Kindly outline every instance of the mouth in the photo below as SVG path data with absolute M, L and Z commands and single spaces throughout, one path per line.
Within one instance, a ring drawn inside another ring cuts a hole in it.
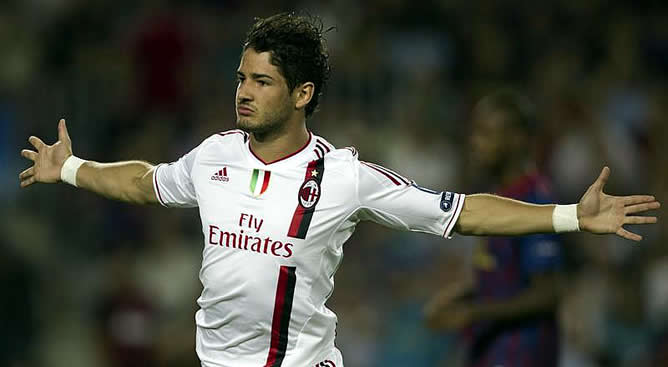
M 238 114 L 244 116 L 248 116 L 252 114 L 253 112 L 253 110 L 247 107 L 243 106 L 238 106 L 237 109 Z

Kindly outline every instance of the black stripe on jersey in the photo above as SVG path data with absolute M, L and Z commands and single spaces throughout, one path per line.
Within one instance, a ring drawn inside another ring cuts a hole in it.
M 355 158 L 356 157 L 358 156 L 358 152 L 356 148 L 352 146 L 348 146 L 350 147 L 345 147 L 345 149 L 349 150 Z
M 303 239 L 305 238 L 312 219 L 313 214 L 317 205 L 317 204 L 309 208 L 304 212 L 303 217 L 298 230 L 297 237 Z M 317 161 L 315 169 L 318 173 L 315 179 L 319 186 L 321 184 L 325 169 L 324 168 L 324 158 Z M 322 195 L 322 190 L 319 194 Z
M 298 201 L 288 232 L 289 237 L 304 239 L 308 231 L 313 214 L 322 194 L 321 185 L 325 170 L 324 165 L 324 157 L 308 164 L 305 176 L 304 181 L 298 192 Z M 307 208 L 302 205 L 301 196 L 303 194 L 301 191 L 309 181 L 315 181 L 318 189 L 316 201 L 312 205 Z
M 319 139 L 316 139 L 316 145 L 321 145 L 326 151 L 328 154 L 331 150 L 329 146 L 328 148 L 328 145 Z
M 229 135 L 232 134 L 239 134 L 243 135 L 244 139 L 244 141 L 245 143 L 248 139 L 249 134 L 241 130 L 237 129 L 232 129 L 234 130 L 223 131 L 225 132 L 219 132 L 218 135 L 223 136 Z
M 284 302 L 282 316 L 280 324 L 279 352 L 276 361 L 275 366 L 281 366 L 286 352 L 288 343 L 289 325 L 291 317 L 291 310 L 293 303 L 294 294 L 296 283 L 295 267 L 287 267 L 288 273 L 286 291 L 284 298 Z
M 320 158 L 324 157 L 325 153 L 325 152 L 324 148 L 320 145 L 316 143 L 316 152 Z M 318 153 L 319 151 L 319 155 Z
M 278 367 L 282 365 L 286 353 L 288 342 L 289 327 L 291 316 L 291 312 L 296 284 L 296 267 L 288 266 L 280 266 L 274 312 L 272 322 L 272 336 L 270 344 L 270 350 L 265 367 Z

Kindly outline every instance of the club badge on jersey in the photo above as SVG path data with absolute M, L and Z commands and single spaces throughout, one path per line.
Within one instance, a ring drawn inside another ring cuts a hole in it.
M 309 179 L 303 183 L 299 191 L 299 202 L 306 210 L 316 205 L 320 197 L 320 185 L 316 179 Z

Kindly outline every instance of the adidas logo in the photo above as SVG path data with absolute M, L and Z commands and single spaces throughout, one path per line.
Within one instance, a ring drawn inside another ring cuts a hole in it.
M 228 182 L 229 180 L 229 178 L 227 174 L 227 167 L 224 167 L 224 168 L 216 172 L 211 176 L 211 180 L 214 181 Z

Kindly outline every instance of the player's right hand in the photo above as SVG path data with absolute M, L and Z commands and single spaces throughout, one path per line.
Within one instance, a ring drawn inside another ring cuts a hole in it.
M 29 186 L 36 182 L 47 183 L 55 183 L 61 181 L 61 169 L 66 159 L 72 155 L 72 144 L 66 128 L 65 119 L 60 119 L 58 126 L 58 141 L 51 145 L 47 145 L 39 137 L 31 136 L 28 140 L 34 147 L 37 151 L 25 149 L 20 152 L 22 156 L 34 162 L 33 166 L 21 172 L 19 176 L 21 188 Z

